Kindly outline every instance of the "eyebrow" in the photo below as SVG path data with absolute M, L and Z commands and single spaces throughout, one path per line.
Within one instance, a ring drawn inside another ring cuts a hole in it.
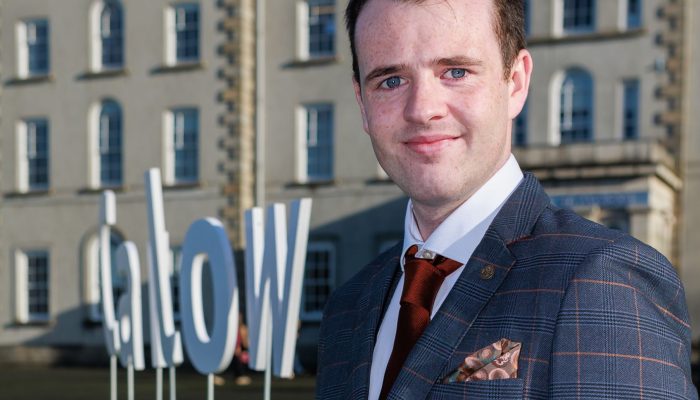
M 479 66 L 484 65 L 482 61 L 471 57 L 463 56 L 456 56 L 452 57 L 448 57 L 435 59 L 431 64 L 442 66 Z M 402 70 L 408 69 L 407 64 L 400 64 L 396 65 L 382 66 L 374 69 L 368 74 L 365 76 L 364 81 L 366 83 L 379 77 L 394 74 Z
M 433 63 L 437 65 L 446 66 L 479 66 L 484 65 L 482 61 L 471 57 L 465 56 L 454 56 L 456 57 L 451 57 L 436 59 Z
M 407 65 L 403 64 L 398 65 L 382 66 L 374 69 L 368 74 L 365 76 L 364 81 L 366 83 L 379 77 L 387 75 L 393 74 L 401 70 L 407 69 Z

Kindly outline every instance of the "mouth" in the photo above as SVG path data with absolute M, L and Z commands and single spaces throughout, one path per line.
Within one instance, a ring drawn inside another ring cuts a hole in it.
M 429 136 L 423 136 L 412 138 L 403 143 L 412 151 L 419 154 L 428 155 L 434 154 L 444 149 L 457 139 L 456 137 L 445 135 L 433 135 Z

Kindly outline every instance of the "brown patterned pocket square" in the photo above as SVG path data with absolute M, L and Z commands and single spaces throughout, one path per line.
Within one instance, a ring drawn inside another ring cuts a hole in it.
M 449 383 L 471 381 L 503 379 L 517 378 L 518 362 L 521 347 L 521 343 L 517 342 L 513 342 L 504 338 L 466 357 L 463 364 L 445 378 L 443 383 Z

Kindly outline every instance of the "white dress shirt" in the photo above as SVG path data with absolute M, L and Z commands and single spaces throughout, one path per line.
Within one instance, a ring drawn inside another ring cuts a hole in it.
M 437 294 L 431 314 L 431 320 L 446 298 L 465 267 L 474 250 L 481 241 L 491 223 L 505 202 L 523 178 L 522 172 L 512 153 L 506 163 L 480 189 L 448 216 L 423 243 L 413 212 L 412 201 L 408 201 L 405 222 L 402 257 L 400 263 L 402 271 L 404 267 L 403 255 L 411 245 L 418 245 L 418 254 L 425 251 L 431 251 L 459 262 L 463 265 L 453 273 L 446 277 Z M 369 395 L 369 400 L 378 400 L 382 385 L 386 368 L 393 348 L 400 307 L 400 300 L 405 279 L 402 275 L 381 323 L 374 349 L 371 367 Z

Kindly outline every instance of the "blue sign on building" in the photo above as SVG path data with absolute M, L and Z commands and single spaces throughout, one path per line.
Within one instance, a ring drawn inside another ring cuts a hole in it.
M 551 196 L 551 200 L 556 206 L 564 208 L 572 208 L 598 206 L 602 208 L 627 208 L 631 206 L 648 206 L 649 202 L 649 196 L 648 192 L 630 192 L 626 193 L 605 193 L 583 194 L 577 194 L 555 195 Z

